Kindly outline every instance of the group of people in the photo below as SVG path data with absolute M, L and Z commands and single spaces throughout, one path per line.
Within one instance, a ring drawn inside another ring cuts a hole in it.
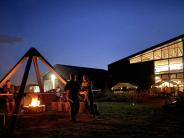
M 71 116 L 71 120 L 74 122 L 76 122 L 76 117 L 79 111 L 80 103 L 79 99 L 79 95 L 82 94 L 84 95 L 84 98 L 85 106 L 88 111 L 91 115 L 91 116 L 95 117 L 96 113 L 95 114 L 94 102 L 94 98 L 92 88 L 92 83 L 89 79 L 87 75 L 83 75 L 83 80 L 81 84 L 81 86 L 76 79 L 76 75 L 74 74 L 70 74 L 70 81 L 68 81 L 64 89 L 68 92 L 68 98 L 70 103 L 70 107 L 71 111 L 70 110 Z M 5 103 L 6 107 L 6 111 L 8 114 L 12 114 L 13 112 L 15 103 L 14 98 L 13 91 L 11 85 L 11 81 L 9 80 L 7 80 L 2 90 L 3 90 L 3 94 L 8 94 L 0 97 L 2 98 Z
M 79 111 L 80 104 L 79 97 L 80 91 L 82 91 L 82 93 L 80 93 L 85 95 L 85 105 L 89 113 L 94 117 L 95 117 L 94 100 L 92 88 L 92 83 L 89 79 L 87 75 L 83 75 L 83 80 L 81 85 L 77 82 L 75 74 L 70 74 L 70 81 L 68 81 L 65 87 L 65 91 L 68 91 L 69 95 L 68 96 L 70 104 L 71 112 L 70 110 L 71 116 L 71 120 L 74 122 L 76 122 L 76 117 Z

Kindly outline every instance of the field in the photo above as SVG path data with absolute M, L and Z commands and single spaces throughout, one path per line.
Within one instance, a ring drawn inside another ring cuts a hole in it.
M 135 103 L 111 102 L 98 102 L 98 107 L 100 114 L 97 118 L 92 118 L 88 115 L 83 113 L 78 115 L 78 122 L 74 124 L 70 123 L 70 119 L 68 114 L 58 113 L 52 113 L 28 115 L 20 115 L 17 122 L 15 137 L 28 138 L 54 138 L 77 137 L 105 138 L 117 138 L 121 137 L 126 138 L 135 138 L 139 137 L 144 138 L 144 137 L 149 138 L 173 138 L 177 137 L 181 138 L 184 137 L 183 125 L 184 123 L 184 114 L 183 109 L 176 110 L 174 109 L 167 110 L 163 109 L 161 103 L 143 103 L 139 104 Z

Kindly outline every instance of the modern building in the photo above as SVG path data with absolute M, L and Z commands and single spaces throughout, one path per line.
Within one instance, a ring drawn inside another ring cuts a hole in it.
M 80 84 L 82 81 L 82 77 L 84 74 L 88 76 L 92 82 L 93 84 L 93 89 L 103 90 L 105 87 L 108 76 L 108 72 L 107 71 L 102 69 L 90 68 L 74 66 L 67 65 L 55 64 L 54 67 L 55 71 L 63 78 L 66 80 L 69 80 L 70 76 L 70 73 L 75 73 L 77 75 L 77 79 L 79 82 Z M 46 72 L 42 77 L 43 77 L 44 87 L 44 91 L 48 91 L 52 89 L 56 89 L 54 88 L 59 87 L 62 89 L 65 87 L 56 79 L 52 73 L 52 72 L 48 71 L 50 72 Z
M 154 87 L 161 88 L 175 88 L 181 91 L 183 91 L 184 78 L 184 65 L 183 67 L 184 59 L 183 53 L 184 39 L 184 34 L 164 42 L 151 47 L 135 54 L 129 56 L 120 60 L 115 62 L 108 65 L 108 70 L 111 83 L 112 86 L 117 83 L 120 82 L 130 82 L 130 83 L 138 85 L 140 89 L 146 89 L 156 86 Z

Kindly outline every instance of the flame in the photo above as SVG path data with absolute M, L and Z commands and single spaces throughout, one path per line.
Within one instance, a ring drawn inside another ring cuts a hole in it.
M 35 107 L 40 105 L 40 100 L 38 100 L 38 97 L 33 97 L 31 102 L 32 103 L 28 105 L 31 106 Z

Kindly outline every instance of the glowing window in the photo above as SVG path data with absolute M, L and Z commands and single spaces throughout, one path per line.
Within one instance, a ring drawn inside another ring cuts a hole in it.
M 153 60 L 153 52 L 148 52 L 150 53 L 143 54 L 142 57 L 142 61 L 148 61 Z
M 164 48 L 162 50 L 162 59 L 168 58 L 169 56 L 169 54 L 168 47 Z
M 155 74 L 162 74 L 170 72 L 169 71 L 168 60 L 159 60 L 161 61 L 156 61 L 154 62 L 155 66 Z
M 131 64 L 134 63 L 142 62 L 146 61 L 155 60 L 171 58 L 179 57 L 183 56 L 183 44 L 181 40 L 182 39 L 179 39 L 170 43 L 168 43 L 159 47 L 146 52 L 138 55 L 129 59 L 129 60 Z
M 182 58 L 176 58 L 172 59 L 169 59 L 169 67 L 170 73 L 177 72 L 183 72 L 183 62 Z
M 177 56 L 183 56 L 183 43 L 179 42 L 181 43 L 177 43 L 176 45 L 177 51 Z
M 181 41 L 180 43 L 172 44 L 174 45 L 169 46 L 169 57 L 171 58 L 172 57 L 176 57 L 184 55 L 183 54 L 183 49 Z
M 170 79 L 176 79 L 176 74 L 171 74 L 170 77 Z
M 170 58 L 175 57 L 177 57 L 178 53 L 177 55 L 177 47 L 176 49 L 175 45 L 173 45 L 169 47 L 169 56 Z
M 138 56 L 130 59 L 130 64 L 135 63 L 141 62 L 141 56 Z
M 161 49 L 154 51 L 154 59 L 161 59 Z

